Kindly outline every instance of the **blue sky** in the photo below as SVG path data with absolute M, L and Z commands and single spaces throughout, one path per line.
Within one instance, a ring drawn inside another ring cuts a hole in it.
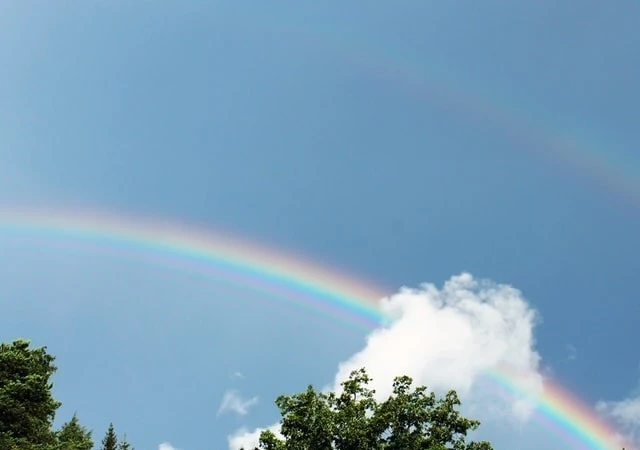
M 388 287 L 389 293 L 425 282 L 438 285 L 463 272 L 516 287 L 541 318 L 527 347 L 541 356 L 541 366 L 588 403 L 608 402 L 605 409 L 626 427 L 640 425 L 640 401 L 633 396 L 640 376 L 636 340 L 640 164 L 638 141 L 640 6 L 631 2 L 531 2 L 507 5 L 502 2 L 296 2 L 110 2 L 7 2 L 0 5 L 0 207 L 91 208 L 156 217 L 224 230 L 305 256 Z M 227 448 L 227 437 L 238 429 L 268 426 L 279 418 L 271 400 L 281 393 L 332 382 L 340 365 L 366 346 L 365 334 L 304 311 L 276 304 L 243 289 L 186 276 L 161 267 L 35 239 L 0 236 L 0 340 L 26 335 L 58 355 L 57 395 L 63 402 L 60 420 L 75 412 L 100 437 L 111 420 L 140 449 L 156 449 L 163 441 L 183 450 Z M 499 450 L 526 437 L 532 448 L 567 448 L 535 425 L 511 428 L 488 422 L 487 433 Z M 216 414 L 224 395 L 232 388 L 245 398 L 259 397 L 244 415 Z M 558 147 L 572 141 L 572 159 L 561 158 Z M 590 171 L 578 168 L 588 158 L 599 166 Z

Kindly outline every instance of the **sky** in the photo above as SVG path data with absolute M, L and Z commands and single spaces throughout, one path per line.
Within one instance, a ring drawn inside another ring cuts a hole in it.
M 364 329 L 220 277 L 201 276 L 155 259 L 51 234 L 0 232 L 0 342 L 25 336 L 57 356 L 55 394 L 63 403 L 55 423 L 66 421 L 75 411 L 99 440 L 110 422 L 140 450 L 235 450 L 256 431 L 278 422 L 274 397 L 313 386 L 334 388 L 350 369 L 365 364 L 383 395 L 392 376 L 406 374 L 440 392 L 454 387 L 462 394 L 463 410 L 484 422 L 477 435 L 492 442 L 497 450 L 592 448 L 565 438 L 516 398 L 495 393 L 484 374 L 503 364 L 517 368 L 535 393 L 544 375 L 565 388 L 621 433 L 634 437 L 640 430 L 640 356 L 634 343 L 637 339 L 640 207 L 640 88 L 640 6 L 635 2 L 430 2 L 409 0 L 393 2 L 124 2 L 0 2 L 0 212 L 9 219 L 18 210 L 101 212 L 113 217 L 136 217 L 232 235 L 324 266 L 380 290 L 379 307 L 395 318 L 387 328 Z

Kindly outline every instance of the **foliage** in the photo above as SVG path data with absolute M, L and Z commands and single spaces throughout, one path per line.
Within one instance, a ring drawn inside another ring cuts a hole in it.
M 118 449 L 121 450 L 135 450 L 127 440 L 126 433 L 120 442 Z
M 51 429 L 56 410 L 61 405 L 53 398 L 51 378 L 57 368 L 54 364 L 54 357 L 48 354 L 45 347 L 33 349 L 29 348 L 30 342 L 20 339 L 10 344 L 0 344 L 0 448 L 7 449 L 18 448 L 22 450 L 37 450 L 51 448 L 55 443 L 55 434 Z
M 19 339 L 9 343 L 0 343 L 0 450 L 93 450 L 92 432 L 80 424 L 76 414 L 57 431 L 52 428 L 55 415 L 61 403 L 55 400 L 52 393 L 53 386 L 51 379 L 57 368 L 54 363 L 55 357 L 48 353 L 46 347 L 30 348 L 30 341 Z M 125 437 L 119 443 L 112 424 L 110 425 L 102 445 L 103 450 L 134 450 Z
M 262 431 L 258 450 L 493 450 L 488 442 L 466 442 L 467 434 L 479 427 L 479 421 L 463 417 L 459 411 L 460 401 L 455 391 L 449 391 L 443 398 L 438 398 L 424 386 L 413 388 L 411 377 L 403 376 L 394 379 L 392 394 L 381 404 L 374 397 L 375 392 L 367 387 L 371 380 L 364 368 L 351 373 L 349 378 L 341 384 L 342 390 L 338 393 L 317 392 L 311 385 L 303 393 L 277 397 L 276 402 L 281 414 L 281 438 L 270 431 Z M 0 343 L 0 450 L 93 450 L 92 431 L 81 425 L 76 414 L 57 431 L 53 430 L 54 415 L 61 404 L 53 398 L 51 378 L 57 369 L 54 363 L 55 357 L 47 353 L 46 347 L 31 349 L 29 341 L 18 339 L 9 344 Z M 120 442 L 111 423 L 101 443 L 101 450 L 134 450 L 124 434 Z
M 92 432 L 81 425 L 80 424 L 76 414 L 74 414 L 71 420 L 63 425 L 57 435 L 58 445 L 57 450 L 91 450 L 94 444 L 91 436 Z
M 118 441 L 113 424 L 111 423 L 109 426 L 104 438 L 103 437 L 102 443 L 101 450 L 118 450 Z
M 425 387 L 412 388 L 412 378 L 405 376 L 394 379 L 392 395 L 385 401 L 379 404 L 374 397 L 375 392 L 367 387 L 371 380 L 363 368 L 350 374 L 349 379 L 342 383 L 342 390 L 339 394 L 316 392 L 310 385 L 304 393 L 278 397 L 276 403 L 281 413 L 281 439 L 270 431 L 262 431 L 259 450 L 493 450 L 488 442 L 465 442 L 468 432 L 477 429 L 480 424 L 477 420 L 462 417 L 458 410 L 460 401 L 455 391 L 450 391 L 442 398 L 438 398 Z
M 371 381 L 364 368 L 351 373 L 339 393 L 320 393 L 310 386 L 302 393 L 277 398 L 276 403 L 281 413 L 281 438 L 269 431 L 262 432 L 258 450 L 493 450 L 488 442 L 466 442 L 467 433 L 479 427 L 479 422 L 462 416 L 458 410 L 460 402 L 456 393 L 450 390 L 443 398 L 438 398 L 424 387 L 412 387 L 412 378 L 405 376 L 394 379 L 392 394 L 381 404 L 374 397 L 375 392 L 367 387 Z M 0 450 L 93 450 L 92 432 L 80 424 L 76 414 L 57 431 L 53 429 L 54 415 L 61 404 L 53 398 L 51 379 L 56 370 L 53 356 L 47 353 L 46 347 L 31 349 L 29 341 L 17 340 L 9 344 L 0 344 Z M 133 450 L 125 435 L 120 441 L 111 423 L 102 441 L 100 450 Z

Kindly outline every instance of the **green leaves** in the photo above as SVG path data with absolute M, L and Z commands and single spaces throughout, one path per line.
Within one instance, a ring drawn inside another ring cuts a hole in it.
M 380 404 L 374 398 L 375 392 L 367 387 L 371 380 L 364 368 L 351 373 L 339 393 L 316 392 L 311 385 L 303 393 L 277 397 L 276 402 L 281 414 L 281 439 L 268 430 L 261 433 L 259 450 L 493 450 L 488 442 L 466 442 L 466 433 L 479 427 L 479 422 L 462 416 L 459 412 L 460 401 L 455 391 L 450 391 L 442 398 L 437 398 L 424 387 L 412 387 L 412 378 L 405 376 L 394 379 L 392 395 Z M 0 450 L 91 450 L 93 446 L 91 431 L 81 425 L 76 414 L 55 433 L 51 427 L 60 403 L 53 399 L 51 377 L 56 372 L 55 358 L 47 353 L 46 347 L 31 349 L 28 341 L 17 340 L 10 344 L 0 344 Z M 100 450 L 134 450 L 125 438 L 119 440 L 111 423 L 101 443 Z
M 57 368 L 54 364 L 54 357 L 46 353 L 46 347 L 31 349 L 28 341 L 20 339 L 10 344 L 0 344 L 0 443 L 6 448 L 17 446 L 22 449 L 33 448 L 42 448 L 53 445 L 55 441 L 55 435 L 51 429 L 56 411 L 60 405 L 53 397 L 51 391 L 52 385 L 50 380 Z
M 19 339 L 9 344 L 0 344 L 0 450 L 91 450 L 94 445 L 91 431 L 82 426 L 76 414 L 56 432 L 52 427 L 56 412 L 61 404 L 53 398 L 51 378 L 57 369 L 54 363 L 55 358 L 47 352 L 46 347 L 31 349 L 29 341 Z M 111 424 L 102 443 L 102 450 L 134 450 L 124 437 L 120 443 Z
M 119 450 L 134 450 L 134 449 L 128 441 L 127 442 L 126 433 L 123 438 L 119 444 Z
M 57 450 L 91 450 L 94 444 L 91 437 L 92 433 L 80 424 L 76 414 L 74 414 L 71 420 L 63 425 L 57 435 L 58 445 Z
M 374 448 L 376 441 L 376 435 L 370 415 L 376 408 L 376 402 L 373 396 L 375 392 L 365 387 L 371 381 L 364 369 L 353 372 L 348 380 L 342 383 L 342 392 L 339 396 L 334 393 L 329 394 L 328 401 L 333 413 L 336 448 L 352 450 L 364 450 Z
M 440 399 L 423 387 L 412 388 L 412 378 L 405 376 L 394 379 L 392 395 L 385 401 L 379 404 L 374 397 L 375 391 L 366 388 L 371 380 L 363 368 L 351 373 L 349 379 L 342 383 L 342 391 L 337 394 L 316 392 L 310 385 L 304 393 L 278 397 L 276 403 L 281 413 L 281 433 L 284 439 L 278 439 L 271 431 L 264 431 L 260 437 L 260 449 L 269 450 L 493 450 L 488 442 L 466 442 L 466 434 L 479 426 L 480 422 L 462 417 L 458 410 L 461 401 L 453 390 Z
M 118 441 L 113 424 L 111 423 L 109 426 L 104 438 L 103 437 L 102 443 L 101 450 L 118 450 Z
M 119 440 L 115 431 L 114 425 L 111 423 L 102 441 L 100 450 L 134 450 L 130 443 L 128 442 L 125 434 L 121 441 Z
M 281 432 L 287 439 L 286 449 L 297 450 L 332 450 L 331 441 L 334 425 L 326 395 L 315 391 L 310 385 L 305 392 L 291 396 L 279 396 L 276 402 L 283 416 Z

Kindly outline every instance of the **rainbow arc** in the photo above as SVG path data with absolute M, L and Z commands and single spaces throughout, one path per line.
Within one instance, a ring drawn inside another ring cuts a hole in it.
M 38 239 L 79 241 L 107 247 L 125 255 L 142 253 L 152 260 L 159 259 L 181 263 L 174 266 L 215 277 L 234 277 L 241 282 L 275 295 L 269 297 L 328 314 L 334 318 L 350 325 L 371 330 L 382 325 L 387 320 L 378 307 L 379 300 L 389 294 L 372 283 L 338 273 L 302 257 L 293 255 L 220 233 L 213 233 L 181 225 L 170 225 L 163 221 L 152 221 L 88 211 L 75 212 L 71 211 L 13 210 L 0 213 L 0 237 L 5 239 L 17 236 Z M 542 395 L 533 400 L 538 414 L 543 416 L 550 427 L 559 430 L 586 449 L 620 450 L 619 432 L 568 390 L 550 380 L 546 380 Z M 494 368 L 486 373 L 487 379 L 501 389 L 516 397 L 527 397 L 526 390 L 516 374 L 505 368 Z M 632 447 L 625 443 L 627 450 Z

